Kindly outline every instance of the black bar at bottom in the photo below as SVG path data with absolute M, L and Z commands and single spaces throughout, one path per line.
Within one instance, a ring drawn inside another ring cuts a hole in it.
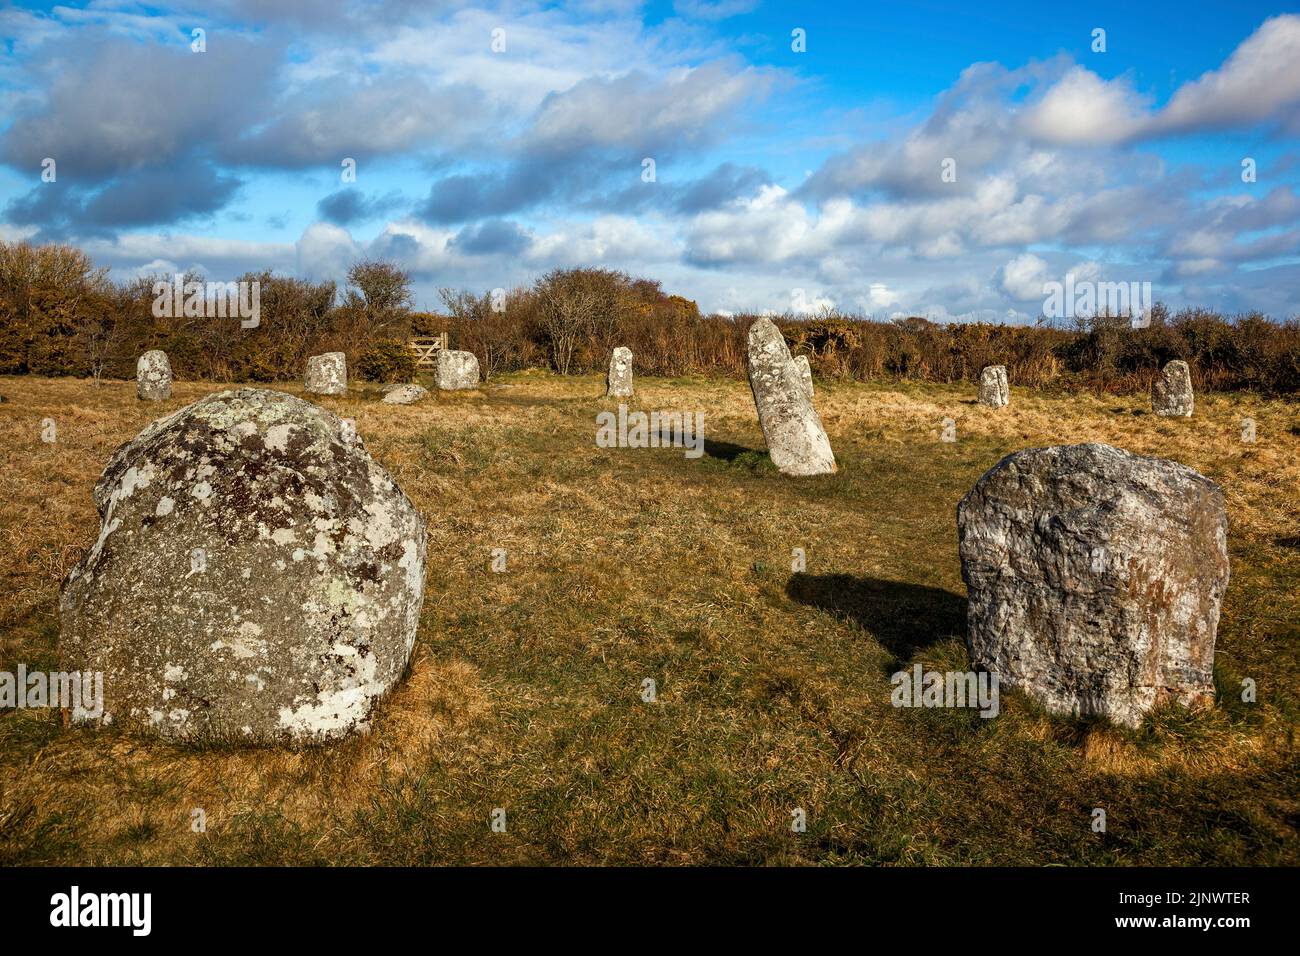
M 1139 937 L 1186 940 L 1191 934 L 1229 943 L 1259 928 L 1277 932 L 1293 923 L 1297 870 L 1285 869 L 612 869 L 424 869 L 49 869 L 0 870 L 0 904 L 7 941 L 14 942 L 32 936 L 113 938 L 129 945 L 148 942 L 261 943 L 279 938 L 336 945 L 351 940 L 378 946 L 394 934 L 428 934 L 450 946 L 456 930 L 490 934 L 493 943 L 516 933 L 523 942 L 590 936 L 593 931 L 610 930 L 632 945 L 664 946 L 669 926 L 685 922 L 733 943 L 789 929 L 808 941 L 851 934 L 865 940 L 884 929 L 916 934 L 917 941 L 960 940 L 959 930 L 1005 938 L 1049 930 L 1057 940 Z

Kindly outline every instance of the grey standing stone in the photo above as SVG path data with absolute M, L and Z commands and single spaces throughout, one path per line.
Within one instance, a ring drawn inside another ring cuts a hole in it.
M 413 404 L 426 398 L 429 394 L 428 390 L 419 384 L 398 384 L 385 387 L 382 402 L 392 404 Z
M 1229 578 L 1225 500 L 1221 488 L 1190 468 L 1168 460 L 1143 457 L 1100 443 L 1018 451 L 984 474 L 959 504 L 957 518 L 962 574 L 969 590 L 967 645 L 974 665 L 998 675 L 1004 684 L 1022 689 L 1055 714 L 1102 715 L 1122 726 L 1135 727 L 1152 707 L 1171 699 L 1188 706 L 1212 702 L 1214 649 L 1221 604 Z
M 806 393 L 809 399 L 814 398 L 814 389 L 809 360 L 807 356 L 802 354 L 797 356 L 793 359 Z
M 978 397 L 979 404 L 995 408 L 1006 407 L 1009 403 L 1009 386 L 1006 368 L 1000 365 L 987 367 L 982 370 L 981 375 Z
M 824 474 L 836 471 L 836 464 L 830 444 L 781 332 L 771 320 L 765 317 L 754 322 L 748 333 L 748 376 L 771 460 L 783 474 L 798 476 Z
M 1194 410 L 1194 398 L 1189 367 L 1185 361 L 1175 360 L 1168 363 L 1153 383 L 1152 392 L 1152 408 L 1155 415 L 1169 417 L 1191 417 Z
M 137 363 L 137 396 L 139 400 L 158 401 L 170 398 L 173 384 L 173 374 L 167 354 L 160 350 L 150 350 L 140 356 Z
M 620 346 L 614 349 L 610 361 L 607 379 L 607 396 L 614 397 L 631 397 L 633 393 L 633 354 L 629 348 Z
M 435 374 L 435 387 L 441 390 L 477 389 L 479 385 L 479 365 L 476 357 L 471 351 L 445 350 L 437 351 Z
M 347 372 L 346 355 L 342 352 L 331 352 L 309 357 L 305 378 L 305 389 L 308 393 L 326 395 L 344 395 L 347 391 Z
M 411 655 L 422 602 L 426 540 L 424 520 L 387 471 L 373 460 L 349 423 L 304 400 L 268 390 L 244 389 L 216 393 L 148 426 L 113 454 L 93 492 L 101 521 L 98 539 L 63 583 L 60 652 L 64 669 L 103 674 L 103 713 L 72 715 L 79 722 L 103 723 L 173 739 L 296 744 L 322 743 L 366 727 L 375 704 L 401 677 Z

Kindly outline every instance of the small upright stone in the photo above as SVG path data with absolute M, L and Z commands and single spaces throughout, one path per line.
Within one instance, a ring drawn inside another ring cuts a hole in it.
M 783 474 L 798 476 L 832 473 L 836 471 L 835 459 L 828 439 L 780 330 L 769 318 L 763 317 L 754 322 L 748 333 L 747 367 L 750 384 L 771 460 Z
M 1026 450 L 1009 455 L 979 479 L 958 506 L 957 519 L 962 576 L 968 587 L 967 645 L 974 666 L 995 673 L 1005 685 L 1020 688 L 1053 713 L 1103 716 L 1122 726 L 1135 727 L 1149 710 L 1169 699 L 1190 706 L 1213 702 L 1214 647 L 1221 605 L 1229 578 L 1225 497 L 1219 486 L 1188 467 L 1166 460 L 1139 456 L 1101 443 Z
M 160 350 L 150 350 L 141 355 L 137 363 L 137 396 L 139 400 L 158 401 L 170 398 L 173 381 L 173 373 L 166 353 Z
M 1009 403 L 1009 386 L 1006 368 L 1000 365 L 987 367 L 982 370 L 978 398 L 979 404 L 995 408 L 1006 407 Z
M 631 397 L 633 393 L 633 374 L 632 370 L 633 354 L 629 348 L 620 346 L 614 349 L 610 361 L 607 380 L 607 397 Z
M 308 393 L 326 395 L 344 395 L 347 391 L 347 369 L 345 352 L 330 352 L 310 357 L 308 361 L 305 379 L 305 389 Z
M 413 404 L 426 398 L 429 394 L 428 390 L 418 384 L 398 384 L 387 386 L 383 391 L 384 395 L 382 402 L 392 404 Z
M 793 360 L 799 373 L 800 379 L 804 386 L 807 396 L 811 399 L 814 395 L 814 391 L 809 359 L 806 355 L 802 355 L 795 356 Z
M 475 354 L 469 351 L 449 350 L 444 349 L 437 352 L 435 375 L 435 387 L 441 390 L 453 390 L 476 389 L 479 384 L 479 366 Z
M 1167 364 L 1153 383 L 1152 392 L 1152 408 L 1155 415 L 1168 417 L 1191 417 L 1194 410 L 1194 397 L 1189 366 L 1184 360 L 1173 360 Z

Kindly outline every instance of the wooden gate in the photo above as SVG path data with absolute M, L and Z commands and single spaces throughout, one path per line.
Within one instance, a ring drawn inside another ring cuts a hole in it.
M 416 360 L 417 367 L 436 367 L 436 352 L 448 348 L 448 333 L 444 332 L 437 336 L 415 337 L 408 339 L 408 348 L 412 350 Z

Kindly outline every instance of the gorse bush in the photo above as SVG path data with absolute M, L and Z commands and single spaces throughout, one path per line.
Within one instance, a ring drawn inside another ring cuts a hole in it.
M 0 243 L 0 374 L 23 374 L 131 377 L 138 354 L 153 347 L 166 350 L 180 378 L 268 382 L 299 379 L 310 354 L 343 350 L 365 378 L 408 381 L 415 374 L 401 345 L 411 335 L 449 333 L 450 347 L 474 352 L 486 377 L 523 368 L 546 367 L 562 373 L 604 373 L 613 346 L 632 348 L 637 374 L 673 377 L 694 374 L 745 375 L 746 331 L 756 315 L 702 315 L 694 302 L 665 292 L 658 282 L 596 267 L 551 271 L 529 286 L 483 293 L 442 288 L 443 315 L 413 311 L 409 276 L 386 262 L 359 262 L 349 272 L 346 287 L 255 272 L 240 279 L 260 283 L 260 323 L 245 329 L 237 319 L 154 316 L 153 277 L 116 285 L 79 250 L 67 246 Z M 819 378 L 974 381 L 986 365 L 1005 364 L 1012 385 L 1123 392 L 1147 389 L 1158 370 L 1175 357 L 1188 361 L 1196 388 L 1218 390 L 1247 389 L 1269 394 L 1300 393 L 1300 323 L 1253 314 L 1230 317 L 1199 308 L 1171 312 L 1157 302 L 1149 327 L 1134 329 L 1127 320 L 1103 316 L 1069 325 L 939 324 L 917 317 L 883 321 L 842 314 L 775 317 L 795 354 L 805 354 Z
M 357 363 L 358 370 L 363 378 L 369 381 L 396 383 L 405 383 L 413 380 L 416 373 L 416 363 L 414 355 L 403 341 L 390 341 L 378 342 L 361 353 Z

